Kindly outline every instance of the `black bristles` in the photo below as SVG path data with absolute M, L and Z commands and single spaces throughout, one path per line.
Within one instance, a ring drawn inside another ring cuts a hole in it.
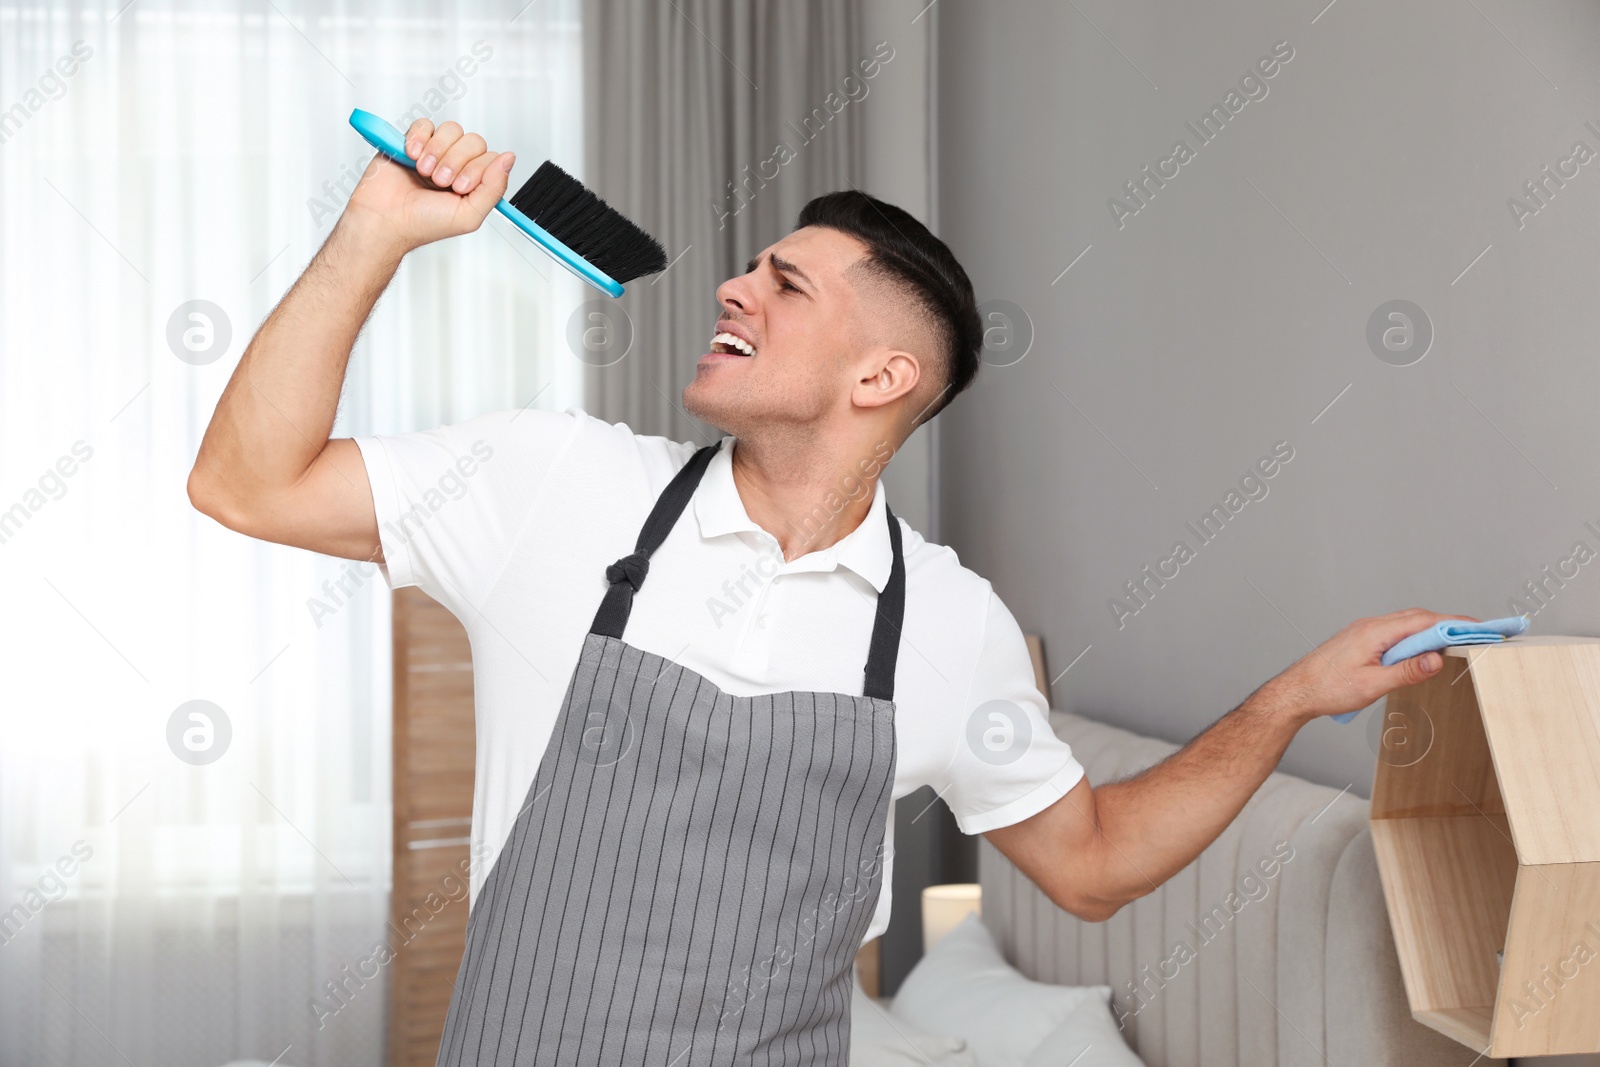
M 668 265 L 665 250 L 656 240 L 551 161 L 544 162 L 510 200 L 513 205 L 594 266 L 619 283 L 662 271 Z

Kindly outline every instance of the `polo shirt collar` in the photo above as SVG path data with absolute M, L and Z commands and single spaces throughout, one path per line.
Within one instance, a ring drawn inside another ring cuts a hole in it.
M 858 527 L 828 548 L 808 553 L 785 563 L 779 573 L 835 570 L 841 564 L 868 582 L 881 593 L 890 575 L 893 557 L 886 517 L 886 495 L 880 479 L 874 485 L 874 496 L 866 516 Z M 752 532 L 773 542 L 776 549 L 776 539 L 750 519 L 739 495 L 732 471 L 732 454 L 736 439 L 729 434 L 722 439 L 722 446 L 713 456 L 692 500 L 702 537 L 708 538 L 743 532 Z

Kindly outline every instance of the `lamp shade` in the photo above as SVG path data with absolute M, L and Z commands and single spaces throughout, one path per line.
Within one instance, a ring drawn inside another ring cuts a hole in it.
M 974 882 L 928 886 L 922 892 L 923 952 L 929 952 L 934 945 L 972 913 L 981 914 L 981 887 Z

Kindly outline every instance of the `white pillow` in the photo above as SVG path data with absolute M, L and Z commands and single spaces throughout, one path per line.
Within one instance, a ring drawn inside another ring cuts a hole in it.
M 895 1017 L 922 1028 L 957 1034 L 965 1039 L 983 1067 L 1059 1067 L 1070 1062 L 1074 1067 L 1140 1067 L 1141 1062 L 1124 1043 L 1110 1014 L 1110 986 L 1067 987 L 1031 981 L 1005 962 L 977 913 L 968 916 L 917 963 L 896 994 L 890 1010 Z
M 1105 1002 L 1081 1003 L 1033 1052 L 1023 1063 L 1023 1067 L 1143 1067 L 1143 1061 L 1127 1046 L 1109 1008 L 1110 986 L 1085 987 L 1105 991 Z
M 929 1033 L 908 1022 L 892 1018 L 883 1006 L 867 996 L 857 981 L 854 985 L 852 996 L 849 1067 L 901 1067 L 935 1065 L 942 1067 L 982 1067 L 962 1038 Z

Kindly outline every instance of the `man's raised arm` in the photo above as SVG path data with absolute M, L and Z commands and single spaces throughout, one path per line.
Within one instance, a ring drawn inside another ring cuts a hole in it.
M 380 156 L 374 156 L 328 240 L 253 337 L 220 399 L 187 482 L 193 506 L 229 528 L 251 536 L 345 558 L 381 561 L 381 546 L 371 490 L 358 449 L 351 439 L 329 440 L 352 346 L 361 328 L 407 252 L 426 243 L 475 230 L 505 192 L 514 156 L 488 152 L 483 138 L 449 121 L 435 129 L 429 120 L 417 120 L 406 133 L 408 155 L 418 161 L 417 174 Z
M 1412 609 L 1352 623 L 1257 690 L 1242 703 L 1165 760 L 1126 780 L 1092 788 L 1085 778 L 1057 802 L 1030 818 L 984 835 L 1060 907 L 1088 921 L 1104 921 L 1130 901 L 1147 894 L 1188 865 L 1225 830 L 1274 769 L 1299 728 L 1317 717 L 1362 709 L 1393 690 L 1423 681 L 1442 666 L 1441 654 L 1432 652 L 1386 667 L 1379 662 L 1384 651 L 1411 634 L 1448 619 L 1475 619 Z

